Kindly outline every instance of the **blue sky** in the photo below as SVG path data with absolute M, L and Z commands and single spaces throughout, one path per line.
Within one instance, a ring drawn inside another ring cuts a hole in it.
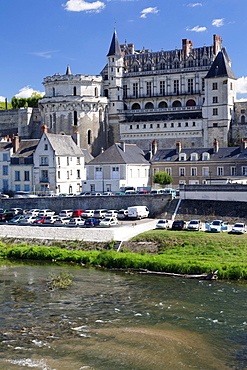
M 212 45 L 213 34 L 220 35 L 232 61 L 232 69 L 238 79 L 238 99 L 247 98 L 247 49 L 246 45 L 247 25 L 247 0 L 207 0 L 203 1 L 169 0 L 89 0 L 85 1 L 81 0 L 1 0 L 0 23 L 1 27 L 0 90 L 0 101 L 7 97 L 9 102 L 13 96 L 24 97 L 30 96 L 33 91 L 43 92 L 43 79 L 56 73 L 64 74 L 69 63 L 73 74 L 99 74 L 107 61 L 106 55 L 108 51 L 115 26 L 120 43 L 134 43 L 136 49 L 146 48 L 155 51 L 181 48 L 181 39 L 187 38 L 193 41 L 194 47 L 207 46 Z

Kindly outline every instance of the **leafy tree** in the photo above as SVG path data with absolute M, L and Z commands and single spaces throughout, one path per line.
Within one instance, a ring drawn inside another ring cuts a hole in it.
M 14 109 L 18 109 L 24 107 L 28 107 L 37 108 L 38 106 L 38 100 L 42 98 L 42 95 L 38 94 L 37 92 L 33 92 L 30 98 L 17 98 L 14 96 L 11 101 L 13 110 Z
M 172 183 L 173 179 L 172 176 L 165 172 L 161 172 L 163 171 L 159 172 L 156 172 L 153 177 L 153 182 L 156 183 L 160 184 L 161 185 L 167 185 L 171 183 Z

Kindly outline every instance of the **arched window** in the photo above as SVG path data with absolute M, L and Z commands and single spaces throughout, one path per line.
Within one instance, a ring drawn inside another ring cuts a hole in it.
M 178 61 L 175 61 L 174 66 L 175 70 L 176 69 L 180 68 L 180 65 Z
M 154 107 L 153 103 L 151 102 L 149 102 L 145 104 L 145 109 L 153 109 Z
M 55 88 L 53 86 L 52 91 L 52 96 L 55 97 Z
M 128 109 L 126 104 L 124 104 L 124 110 L 127 110 Z
M 101 108 L 99 111 L 99 122 L 102 122 L 103 120 L 103 111 Z
M 164 70 L 166 67 L 166 63 L 165 62 L 161 62 L 160 65 L 160 70 Z
M 243 114 L 241 117 L 241 123 L 245 123 L 245 116 Z
M 136 110 L 141 109 L 140 104 L 138 103 L 134 103 L 132 106 L 132 110 Z
M 148 63 L 146 66 L 146 70 L 149 71 L 151 71 L 151 63 Z
M 78 111 L 74 111 L 74 126 L 77 126 L 78 121 L 77 112 Z
M 165 101 L 161 101 L 158 105 L 158 108 L 167 108 L 167 103 Z
M 99 88 L 95 87 L 95 97 L 98 97 L 98 89 Z
M 181 102 L 177 100 L 172 103 L 172 107 L 181 107 Z
M 108 98 L 108 90 L 106 88 L 104 91 L 104 96 Z
M 91 130 L 88 130 L 87 135 L 87 139 L 88 145 L 91 145 L 92 143 L 92 134 Z
M 50 115 L 50 130 L 52 127 L 52 115 Z
M 76 86 L 74 86 L 73 89 L 73 95 L 76 96 L 77 94 L 76 90 Z
M 190 99 L 186 102 L 186 106 L 196 106 L 196 102 L 192 99 Z
M 139 69 L 137 64 L 136 63 L 133 67 L 133 72 L 138 72 L 138 68 Z

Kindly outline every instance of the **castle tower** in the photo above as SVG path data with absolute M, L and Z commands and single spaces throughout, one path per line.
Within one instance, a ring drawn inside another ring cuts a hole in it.
M 216 137 L 219 141 L 221 146 L 228 146 L 229 137 L 228 139 L 231 121 L 234 115 L 234 102 L 236 98 L 236 91 L 235 84 L 236 78 L 233 73 L 230 66 L 230 60 L 225 49 L 222 49 L 217 55 L 212 65 L 205 78 L 205 100 L 203 105 L 204 129 L 204 147 L 210 146 L 210 145 Z
M 105 93 L 108 97 L 110 102 L 108 107 L 109 111 L 108 120 L 109 118 L 109 143 L 110 145 L 119 140 L 119 122 L 121 119 L 121 112 L 124 108 L 123 103 L 123 83 L 122 85 L 123 73 L 124 61 L 117 35 L 116 30 L 114 32 L 108 54 L 107 53 L 108 63 L 108 84 L 105 85 Z

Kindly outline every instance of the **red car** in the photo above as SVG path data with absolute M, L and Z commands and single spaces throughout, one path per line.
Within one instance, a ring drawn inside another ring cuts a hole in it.
M 80 217 L 83 212 L 85 212 L 85 209 L 77 209 L 73 211 L 72 218 L 79 217 Z
M 37 216 L 33 223 L 34 224 L 43 224 L 45 219 L 46 219 L 46 216 Z

